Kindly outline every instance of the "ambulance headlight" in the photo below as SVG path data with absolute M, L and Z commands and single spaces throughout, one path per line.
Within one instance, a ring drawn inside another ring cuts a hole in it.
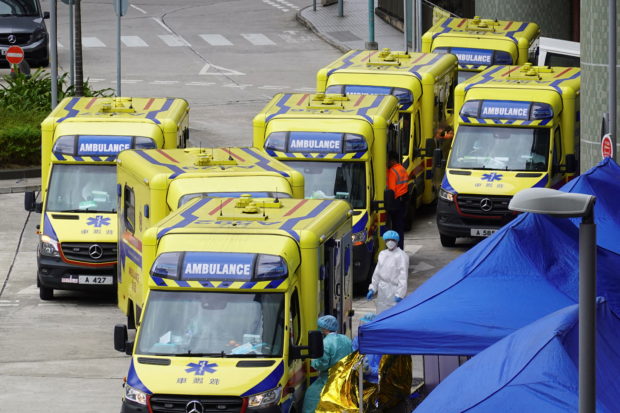
M 446 190 L 442 188 L 440 188 L 439 191 L 439 198 L 448 202 L 454 202 L 455 198 L 455 194 Z
M 147 394 L 144 392 L 133 387 L 127 384 L 126 383 L 124 387 L 125 393 L 125 399 L 142 405 L 146 405 L 147 401 Z
M 248 408 L 262 408 L 270 406 L 276 403 L 280 400 L 281 392 L 282 388 L 280 387 L 261 393 L 248 397 Z
M 352 234 L 352 243 L 355 245 L 363 244 L 366 240 L 366 230 L 365 230 L 355 233 Z
M 39 253 L 44 256 L 55 257 L 59 257 L 58 242 L 52 238 L 47 235 L 42 235 L 39 246 Z

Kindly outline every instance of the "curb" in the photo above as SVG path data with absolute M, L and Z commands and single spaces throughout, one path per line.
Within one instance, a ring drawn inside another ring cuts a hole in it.
M 41 177 L 41 167 L 33 167 L 32 168 L 10 169 L 0 169 L 0 180 L 7 180 L 25 178 L 36 178 Z
M 319 31 L 314 24 L 304 17 L 303 17 L 301 13 L 313 6 L 310 5 L 300 10 L 296 14 L 296 20 L 310 30 L 327 43 L 339 50 L 343 53 L 346 53 L 353 49 L 340 43 L 328 36 Z
M 23 192 L 34 191 L 40 191 L 41 187 L 40 185 L 13 185 L 15 186 L 5 187 L 0 187 L 0 194 L 23 193 Z

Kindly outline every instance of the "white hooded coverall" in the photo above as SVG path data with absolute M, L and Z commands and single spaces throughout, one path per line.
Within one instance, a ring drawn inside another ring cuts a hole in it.
M 378 262 L 373 273 L 371 285 L 368 287 L 377 293 L 376 302 L 376 312 L 378 314 L 387 309 L 392 307 L 396 304 L 394 297 L 404 298 L 407 292 L 407 286 L 409 263 L 409 258 L 408 254 L 398 247 L 393 250 L 386 249 L 379 252 Z

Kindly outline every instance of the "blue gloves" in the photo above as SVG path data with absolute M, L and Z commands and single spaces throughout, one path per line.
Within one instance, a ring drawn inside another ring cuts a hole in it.
M 398 303 L 398 302 L 402 301 L 402 298 L 395 296 L 394 298 L 394 302 Z
M 373 300 L 372 299 L 374 295 L 374 291 L 373 290 L 369 290 L 366 297 L 368 301 L 369 300 Z

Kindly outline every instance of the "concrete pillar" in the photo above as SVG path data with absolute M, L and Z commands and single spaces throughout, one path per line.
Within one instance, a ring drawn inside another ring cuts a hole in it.
M 482 18 L 491 18 L 499 20 L 510 20 L 536 23 L 540 26 L 542 36 L 569 40 L 571 37 L 571 9 L 569 1 L 547 0 L 476 0 L 475 7 L 476 14 Z
M 582 71 L 581 96 L 581 155 L 580 164 L 582 173 L 598 163 L 601 159 L 600 139 L 601 121 L 603 113 L 608 112 L 608 0 L 581 0 L 581 25 L 580 29 L 581 35 L 581 67 Z M 620 31 L 616 23 L 616 35 L 620 37 Z M 620 9 L 617 4 L 617 10 L 616 21 L 619 21 L 618 16 Z M 616 49 L 616 63 L 620 54 Z M 620 95 L 617 91 L 616 106 Z M 616 80 L 617 85 L 616 90 L 618 90 L 618 80 Z

